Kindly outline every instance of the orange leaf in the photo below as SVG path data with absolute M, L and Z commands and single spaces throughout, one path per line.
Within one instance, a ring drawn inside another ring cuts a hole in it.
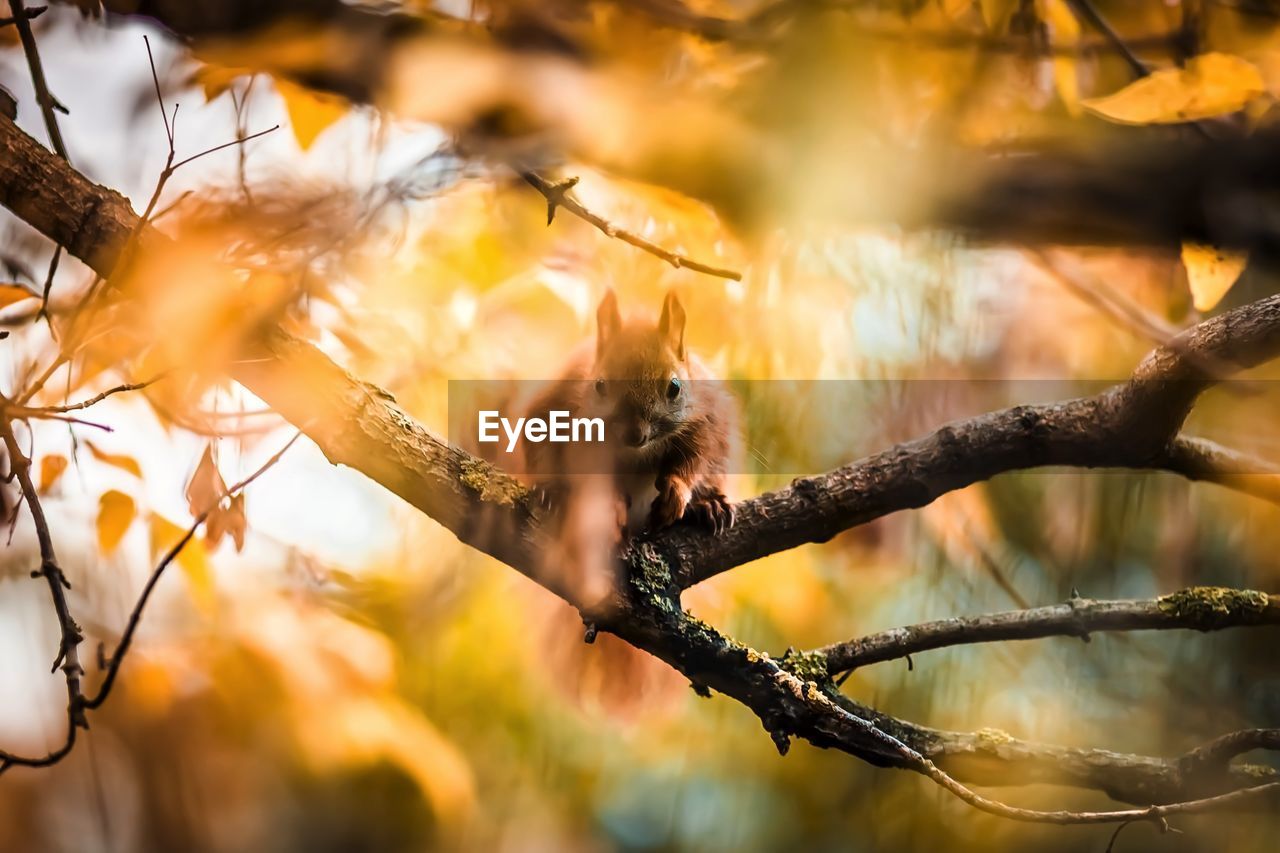
M 101 495 L 96 525 L 99 545 L 103 554 L 109 554 L 116 549 L 135 517 L 136 509 L 133 499 L 119 491 L 111 490 Z
M 139 463 L 129 455 L 107 453 L 88 440 L 84 440 L 86 445 L 94 457 L 100 461 L 128 472 L 139 478 L 143 477 Z
M 4 308 L 21 301 L 30 298 L 35 298 L 36 295 L 27 288 L 20 284 L 14 283 L 5 283 L 0 285 L 0 309 Z
M 40 468 L 40 481 L 38 491 L 42 494 L 47 493 L 65 471 L 68 465 L 66 457 L 56 454 L 52 454 L 42 457 Z
M 192 81 L 203 89 L 207 102 L 214 100 L 230 88 L 237 79 L 249 76 L 253 73 L 251 69 L 240 67 L 231 67 L 208 63 L 199 66 L 192 75 Z
M 208 444 L 194 473 L 186 488 L 185 494 L 192 516 L 197 517 L 206 512 L 214 512 L 227 488 L 213 460 L 212 451 L 212 444 Z M 221 533 L 216 536 L 210 535 L 211 544 L 215 544 Z M 212 522 L 210 532 L 212 535 Z
M 175 561 L 182 570 L 190 587 L 193 598 L 198 605 L 206 608 L 212 603 L 214 583 L 213 573 L 205 544 L 193 536 L 176 555 Z M 150 541 L 152 562 L 156 565 L 186 535 L 187 530 L 152 512 L 150 519 Z
M 318 93 L 287 80 L 276 78 L 276 88 L 284 99 L 294 136 L 302 150 L 307 150 L 322 132 L 347 114 L 350 106 L 344 99 L 331 95 Z

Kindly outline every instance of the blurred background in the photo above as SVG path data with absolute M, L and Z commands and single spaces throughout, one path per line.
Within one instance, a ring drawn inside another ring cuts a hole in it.
M 161 189 L 155 222 L 175 243 L 138 263 L 36 399 L 53 404 L 173 370 L 145 392 L 116 395 L 83 414 L 115 431 L 40 421 L 29 437 L 93 684 L 99 643 L 110 653 L 150 570 L 193 519 L 184 493 L 207 452 L 229 484 L 255 471 L 294 431 L 222 372 L 236 343 L 269 319 L 309 337 L 357 376 L 381 386 L 438 435 L 448 428 L 448 380 L 545 379 L 592 329 L 595 305 L 612 287 L 626 310 L 655 312 L 672 288 L 688 309 L 688 344 L 726 380 L 830 380 L 834 393 L 778 383 L 748 408 L 752 466 L 732 482 L 739 499 L 840 464 L 989 406 L 1077 392 L 1125 377 L 1145 352 L 1181 327 L 1276 289 L 1243 255 L 1209 246 L 1104 248 L 981 244 L 938 228 L 913 228 L 956 150 L 994 160 L 1137 133 L 1246 135 L 1271 124 L 1280 61 L 1280 8 L 1261 2 L 1091 3 L 1155 72 L 1156 91 L 1134 94 L 1131 62 L 1070 3 L 931 0 L 866 3 L 477 2 L 329 4 L 336 11 L 430 21 L 426 32 L 372 49 L 368 33 L 303 16 L 250 27 L 254 4 L 224 4 L 235 25 L 182 28 L 158 3 L 56 4 L 32 24 L 73 165 L 145 208 L 170 152 L 143 36 L 148 36 L 179 159 L 280 126 L 182 166 Z M 513 571 L 459 544 L 450 533 L 302 439 L 247 492 L 243 543 L 201 535 L 163 579 L 114 693 L 68 759 L 49 769 L 13 768 L 0 777 L 0 850 L 276 850 L 1056 850 L 1106 850 L 1112 827 L 1028 827 L 977 813 L 925 780 L 798 743 L 783 759 L 752 713 L 726 698 L 699 699 L 673 670 L 607 636 L 585 646 L 577 613 Z M 1257 500 L 1164 474 L 1052 470 L 1012 474 L 718 577 L 685 594 L 687 609 L 750 646 L 777 655 L 919 621 L 1087 598 L 1150 597 L 1199 583 L 1277 590 L 1280 509 Z M 1098 636 L 940 650 L 858 671 L 842 689 L 883 711 L 930 726 L 1170 757 L 1234 728 L 1280 725 L 1275 628 Z M 39 754 L 63 737 L 65 685 L 49 668 L 58 638 L 29 517 L 7 488 L 8 546 L 0 554 L 0 745 Z M 6 301 L 0 375 L 6 394 L 26 387 L 54 360 L 93 277 L 65 255 L 52 282 L 53 327 L 33 320 L 36 298 Z M 1280 396 L 1267 383 L 1208 395 L 1188 429 L 1275 460 Z M 1176 836 L 1130 826 L 1115 850 L 1270 850 L 1275 815 L 1179 817 Z M 668 250 L 742 274 L 735 281 L 674 267 L 560 210 L 548 226 L 546 200 L 518 177 L 529 170 L 581 178 L 573 192 L 586 208 Z M 0 253 L 5 279 L 38 294 L 53 246 L 5 212 Z M 15 26 L 0 28 L 0 77 L 28 134 L 47 140 Z M 988 792 L 1029 808 L 1114 808 L 1100 793 L 1039 786 Z M 234 296 L 208 272 L 212 257 L 247 271 Z

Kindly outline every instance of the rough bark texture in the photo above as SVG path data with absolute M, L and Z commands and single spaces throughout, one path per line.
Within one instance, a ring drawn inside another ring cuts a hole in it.
M 1280 625 L 1280 599 L 1262 592 L 1214 587 L 1200 587 L 1183 590 L 1152 600 L 1103 601 L 1075 598 L 1063 604 L 973 617 L 945 619 L 887 631 L 819 649 L 832 675 L 874 663 L 902 658 L 925 651 L 956 645 L 1061 636 L 1088 637 L 1090 633 L 1101 631 L 1130 631 L 1180 628 L 1207 631 L 1246 625 Z
M 680 589 L 732 566 L 809 541 L 818 541 L 882 514 L 927 503 L 938 495 L 1007 470 L 1049 464 L 1164 467 L 1170 441 L 1207 376 L 1179 353 L 1191 347 L 1228 364 L 1251 364 L 1271 356 L 1280 345 L 1280 297 L 1215 319 L 1144 362 L 1131 381 L 1095 397 L 1046 406 L 1020 407 L 950 425 L 930 436 L 742 504 L 736 528 L 721 538 L 675 530 L 634 544 L 624 556 L 621 584 L 609 605 L 588 613 L 599 625 L 682 671 L 699 690 L 715 689 L 751 707 L 783 751 L 795 735 L 881 765 L 903 766 L 902 757 L 855 722 L 867 719 L 961 778 L 1001 785 L 1048 782 L 1093 788 L 1133 803 L 1165 802 L 1201 792 L 1201 781 L 1184 775 L 1178 761 L 1027 743 L 1000 732 L 952 733 L 892 719 L 840 694 L 830 679 L 832 667 L 821 654 L 776 659 L 738 643 L 681 609 Z M 309 435 L 333 461 L 362 471 L 470 543 L 557 591 L 538 569 L 538 523 L 522 487 L 490 466 L 446 445 L 404 413 L 386 393 L 351 376 L 308 343 L 276 330 L 266 334 L 235 368 L 235 377 Z M 106 276 L 138 218 L 121 196 L 91 183 L 23 134 L 12 122 L 0 117 L 0 202 Z M 1236 768 L 1212 784 L 1224 789 L 1258 782 L 1252 770 Z M 166 238 L 143 228 L 142 246 Z M 832 714 L 832 702 L 849 714 Z

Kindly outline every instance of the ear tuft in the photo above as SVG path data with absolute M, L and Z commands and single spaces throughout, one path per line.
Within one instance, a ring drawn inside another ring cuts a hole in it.
M 614 337 L 621 328 L 621 319 L 616 296 L 611 288 L 606 290 L 597 310 L 597 356 L 602 354 L 610 339 Z
M 686 319 L 686 314 L 675 292 L 671 291 L 667 293 L 663 306 L 658 328 L 659 335 L 670 347 L 680 360 L 684 360 L 686 356 L 684 344 L 684 334 Z

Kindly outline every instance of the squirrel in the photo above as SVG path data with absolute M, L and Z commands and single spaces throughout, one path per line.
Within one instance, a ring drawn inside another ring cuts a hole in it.
M 524 443 L 524 469 L 554 506 L 579 479 L 566 475 L 585 474 L 609 480 L 602 496 L 611 500 L 617 540 L 637 532 L 658 530 L 682 521 L 699 524 L 717 535 L 734 525 L 735 512 L 724 491 L 725 475 L 737 450 L 739 417 L 736 401 L 685 343 L 686 312 L 674 292 L 666 294 L 659 319 L 622 318 L 615 293 L 608 289 L 598 307 L 594 353 L 587 341 L 572 353 L 559 378 L 532 401 L 526 415 L 544 417 L 553 410 L 568 411 L 571 417 L 600 417 L 604 423 L 604 440 L 600 445 Z

